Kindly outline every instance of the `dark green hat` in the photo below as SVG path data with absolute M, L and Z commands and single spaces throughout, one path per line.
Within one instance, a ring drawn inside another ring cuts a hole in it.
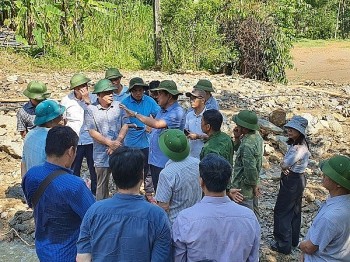
M 166 129 L 160 136 L 158 141 L 161 151 L 170 159 L 174 161 L 180 161 L 184 159 L 188 156 L 190 151 L 190 147 L 187 139 L 185 135 L 181 130 L 177 129 Z
M 24 95 L 30 99 L 40 100 L 44 100 L 48 98 L 50 96 L 50 92 L 47 92 L 47 87 L 43 82 L 39 81 L 31 81 L 27 86 L 27 87 L 23 92 Z
M 183 94 L 179 91 L 178 92 L 177 86 L 175 82 L 171 80 L 164 80 L 162 81 L 161 81 L 158 87 L 152 90 L 152 91 L 156 91 L 163 90 L 168 92 L 173 95 Z
M 70 89 L 74 89 L 74 88 L 87 83 L 91 81 L 91 79 L 87 78 L 84 74 L 78 73 L 73 75 L 70 81 Z
M 57 102 L 53 100 L 45 100 L 37 105 L 35 109 L 35 115 L 34 124 L 37 125 L 41 125 L 50 121 L 58 117 L 63 114 L 66 108 Z
M 197 82 L 197 84 L 193 87 L 195 88 L 210 92 L 214 92 L 214 90 L 211 82 L 210 81 L 205 79 L 202 79 Z
M 350 158 L 345 156 L 340 155 L 336 155 L 330 158 L 330 159 L 320 163 L 320 167 L 324 175 L 328 177 L 341 186 L 349 190 L 350 190 Z
M 112 83 L 110 80 L 106 79 L 102 79 L 97 82 L 94 87 L 94 91 L 91 93 L 95 94 L 107 91 L 113 90 L 117 89 L 116 88 Z
M 239 112 L 238 115 L 233 116 L 232 120 L 238 125 L 246 128 L 252 130 L 259 130 L 258 119 L 256 113 L 253 111 L 247 110 L 243 110 Z
M 123 77 L 123 76 L 118 69 L 114 68 L 110 68 L 106 70 L 105 75 L 105 79 L 110 79 L 108 80 L 119 78 L 119 77 Z
M 132 78 L 129 82 L 129 87 L 128 92 L 130 92 L 133 87 L 140 86 L 144 88 L 149 86 L 148 85 L 144 83 L 143 79 L 139 77 L 136 77 Z

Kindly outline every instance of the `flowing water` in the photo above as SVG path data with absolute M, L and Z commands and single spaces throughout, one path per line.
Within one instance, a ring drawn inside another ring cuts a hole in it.
M 0 261 L 3 262 L 37 262 L 39 261 L 36 255 L 34 247 L 29 247 L 21 243 L 16 242 L 12 242 L 0 241 Z

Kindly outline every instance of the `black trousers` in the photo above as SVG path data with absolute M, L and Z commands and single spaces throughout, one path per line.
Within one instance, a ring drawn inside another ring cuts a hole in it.
M 83 158 L 85 157 L 86 159 L 90 175 L 91 183 L 91 190 L 94 195 L 96 194 L 97 177 L 93 159 L 93 144 L 89 144 L 85 145 L 78 145 L 75 159 L 72 165 L 73 172 L 75 176 L 80 176 L 80 172 L 82 164 Z
M 299 173 L 289 172 L 291 173 L 287 176 L 282 173 L 280 183 L 280 188 L 274 210 L 274 236 L 281 250 L 285 252 L 290 252 L 292 246 L 298 246 L 301 224 L 301 211 L 302 197 L 304 189 L 306 185 L 306 179 L 303 173 Z
M 152 165 L 150 165 L 150 171 L 152 178 L 152 180 L 155 193 L 157 189 L 158 179 L 159 181 L 159 175 L 163 168 Z
M 152 177 L 150 171 L 150 165 L 148 164 L 149 152 L 149 148 L 143 148 L 145 149 L 141 149 L 141 150 L 145 157 L 144 170 L 144 189 L 146 194 L 149 194 L 154 192 L 153 184 L 152 181 Z

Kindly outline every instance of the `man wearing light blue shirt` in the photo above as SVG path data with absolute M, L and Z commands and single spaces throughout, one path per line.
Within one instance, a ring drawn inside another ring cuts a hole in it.
M 141 150 L 145 156 L 146 161 L 144 167 L 144 188 L 147 195 L 153 193 L 153 187 L 150 174 L 149 173 L 148 154 L 149 156 L 149 136 L 148 127 L 141 121 L 134 117 L 129 119 L 130 127 L 124 141 L 124 145 L 130 147 L 137 148 Z M 160 110 L 159 106 L 154 99 L 144 94 L 144 89 L 148 87 L 144 82 L 142 78 L 135 77 L 130 80 L 129 84 L 129 88 L 128 92 L 131 94 L 122 101 L 122 104 L 131 110 L 140 114 L 147 116 L 155 117 Z
M 184 110 L 177 101 L 178 97 L 182 93 L 178 91 L 175 81 L 169 80 L 165 80 L 160 83 L 159 87 L 152 90 L 157 92 L 156 98 L 161 109 L 158 113 L 155 118 L 145 116 L 127 108 L 128 107 L 123 107 L 129 117 L 135 117 L 146 125 L 151 127 L 152 129 L 150 136 L 149 161 L 153 185 L 156 192 L 156 190 L 160 171 L 162 170 L 169 159 L 161 151 L 158 144 L 158 139 L 163 130 L 168 129 L 181 129 L 184 125 Z
M 128 92 L 128 87 L 122 85 L 121 83 L 121 79 L 123 76 L 118 69 L 114 68 L 110 68 L 106 70 L 105 75 L 105 79 L 106 79 L 110 80 L 115 88 L 114 92 L 113 93 L 113 100 L 115 101 L 122 102 L 125 98 L 129 96 Z
M 259 260 L 260 228 L 257 218 L 251 210 L 245 207 L 239 205 L 229 199 L 226 195 L 226 188 L 230 180 L 232 171 L 230 163 L 222 157 L 216 154 L 210 153 L 203 158 L 199 165 L 200 179 L 200 184 L 205 196 L 200 202 L 191 207 L 180 212 L 175 221 L 172 228 L 173 235 L 174 255 L 174 261 L 185 261 L 189 262 L 204 261 L 218 261 L 222 262 L 243 261 L 255 262 Z

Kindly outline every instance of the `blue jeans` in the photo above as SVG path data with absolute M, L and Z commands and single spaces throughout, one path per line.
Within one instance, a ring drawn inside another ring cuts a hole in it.
M 91 190 L 94 195 L 96 194 L 97 177 L 94 165 L 93 156 L 93 144 L 89 144 L 85 145 L 78 145 L 75 159 L 72 165 L 72 167 L 74 175 L 81 177 L 80 176 L 80 172 L 82 164 L 83 158 L 85 157 L 86 159 L 90 175 L 91 183 Z

